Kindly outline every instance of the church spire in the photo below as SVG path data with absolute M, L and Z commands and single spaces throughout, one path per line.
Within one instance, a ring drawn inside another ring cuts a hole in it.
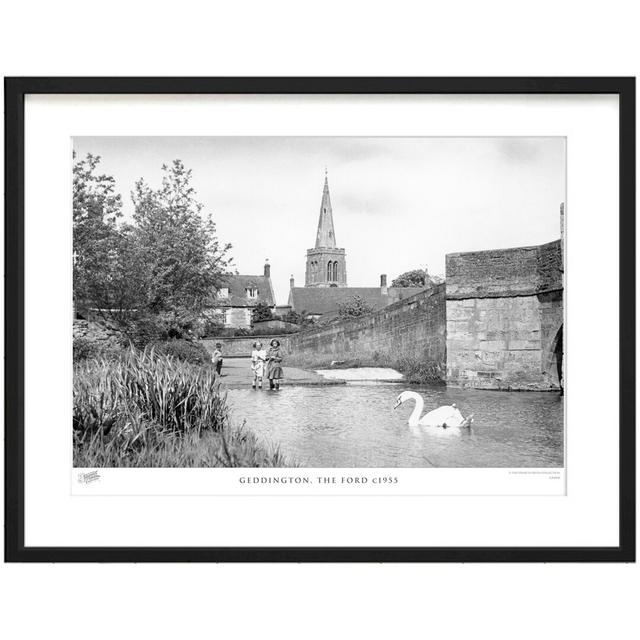
M 325 178 L 318 227 L 315 247 L 318 248 L 324 247 L 329 248 L 335 248 L 336 244 L 331 205 L 328 182 L 328 176 L 326 166 L 325 169 Z
M 305 281 L 305 287 L 347 287 L 346 259 L 345 248 L 337 248 L 333 223 L 332 210 L 329 190 L 327 170 L 325 166 L 325 178 L 315 247 L 307 250 Z

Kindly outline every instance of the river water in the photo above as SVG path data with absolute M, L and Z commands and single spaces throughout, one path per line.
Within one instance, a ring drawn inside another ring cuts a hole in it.
M 563 467 L 563 398 L 557 393 L 506 392 L 452 389 L 441 386 L 427 386 L 392 384 L 349 384 L 336 386 L 285 386 L 278 392 L 232 389 L 227 393 L 234 423 L 239 424 L 246 420 L 247 427 L 304 467 Z M 394 411 L 393 406 L 398 393 L 406 389 L 420 393 L 425 401 L 425 412 L 442 405 L 455 403 L 464 415 L 475 414 L 471 432 L 456 436 L 438 431 L 434 434 L 418 432 L 409 428 L 407 422 L 415 404 L 411 400 Z

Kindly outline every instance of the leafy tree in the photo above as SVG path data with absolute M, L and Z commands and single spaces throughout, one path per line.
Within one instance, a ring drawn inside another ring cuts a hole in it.
M 370 313 L 374 310 L 372 306 L 367 303 L 360 295 L 354 295 L 352 299 L 344 303 L 339 304 L 338 314 L 341 319 L 345 319 L 356 318 Z
M 142 291 L 144 298 L 142 306 L 150 314 L 169 313 L 176 319 L 181 316 L 198 317 L 210 303 L 214 292 L 224 283 L 224 276 L 230 261 L 228 254 L 231 244 L 221 244 L 216 235 L 216 227 L 210 215 L 202 215 L 203 205 L 196 198 L 195 190 L 191 185 L 192 171 L 186 169 L 181 160 L 174 160 L 171 166 L 162 165 L 163 176 L 161 188 L 154 190 L 141 179 L 137 182 L 131 195 L 135 210 L 131 230 L 136 254 L 134 259 L 140 270 Z
M 122 216 L 121 208 L 122 203 L 120 194 L 115 194 L 115 181 L 113 177 L 105 175 L 96 175 L 95 171 L 100 161 L 100 157 L 87 154 L 86 158 L 73 164 L 73 208 L 74 250 L 83 258 L 90 249 L 92 244 L 103 238 L 115 229 L 116 220 Z
M 302 325 L 305 326 L 310 326 L 316 324 L 316 321 L 313 316 L 311 316 L 307 310 L 302 310 L 300 314 L 299 314 L 302 320 Z
M 391 284 L 392 287 L 423 287 L 427 286 L 431 283 L 431 279 L 427 271 L 423 269 L 416 269 L 403 273 L 393 280 Z
M 302 324 L 304 318 L 298 313 L 293 310 L 289 310 L 286 314 L 282 316 L 282 320 L 289 323 L 296 324 Z
M 272 311 L 268 304 L 263 302 L 259 302 L 252 310 L 252 322 L 256 322 L 265 321 L 273 319 Z
M 159 337 L 179 337 L 193 330 L 215 291 L 222 284 L 229 262 L 228 253 L 231 245 L 222 245 L 216 237 L 214 224 L 210 215 L 204 216 L 191 183 L 191 173 L 180 160 L 175 160 L 170 167 L 163 166 L 162 186 L 156 190 L 150 188 L 142 179 L 136 183 L 132 196 L 135 210 L 132 223 L 122 223 L 121 196 L 115 193 L 115 181 L 112 176 L 98 175 L 99 157 L 88 155 L 85 159 L 75 163 L 73 169 L 74 300 L 77 306 L 87 307 L 116 322 L 137 342 Z
M 122 215 L 122 197 L 115 192 L 115 181 L 113 177 L 96 173 L 101 157 L 88 154 L 85 159 L 75 162 L 73 168 L 73 289 L 75 305 L 80 308 L 89 308 L 112 319 L 119 319 L 122 310 L 135 306 L 137 300 L 136 279 L 132 271 L 133 263 L 124 257 L 128 252 L 129 238 L 119 227 L 118 222 Z

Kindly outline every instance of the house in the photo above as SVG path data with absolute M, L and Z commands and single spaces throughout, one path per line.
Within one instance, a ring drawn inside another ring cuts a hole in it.
M 211 308 L 210 317 L 219 321 L 226 327 L 235 328 L 250 328 L 253 309 L 260 303 L 266 304 L 272 309 L 275 305 L 275 299 L 270 274 L 270 266 L 267 260 L 264 266 L 263 275 L 245 275 L 233 274 L 225 276 L 225 280 L 217 292 L 215 306 Z
M 381 287 L 295 287 L 293 277 L 290 282 L 289 304 L 294 311 L 317 320 L 329 320 L 337 316 L 341 305 L 352 302 L 355 296 L 362 298 L 365 304 L 375 311 L 422 291 L 425 287 L 386 287 L 386 275 L 381 275 Z

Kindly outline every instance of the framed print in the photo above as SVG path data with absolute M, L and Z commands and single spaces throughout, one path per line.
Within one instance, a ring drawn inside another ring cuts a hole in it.
M 635 80 L 631 78 L 9 78 L 5 80 L 6 252 L 6 559 L 10 561 L 355 561 L 360 562 L 635 561 Z

